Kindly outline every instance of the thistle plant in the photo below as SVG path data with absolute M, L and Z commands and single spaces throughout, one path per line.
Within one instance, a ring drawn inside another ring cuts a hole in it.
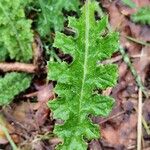
M 100 136 L 99 125 L 93 124 L 89 116 L 89 115 L 96 116 L 108 116 L 114 104 L 113 98 L 99 94 L 96 90 L 103 90 L 107 88 L 116 84 L 118 74 L 117 71 L 117 66 L 113 64 L 98 64 L 98 61 L 102 61 L 111 57 L 113 53 L 117 51 L 118 45 L 118 33 L 114 32 L 107 32 L 108 17 L 104 16 L 101 20 L 95 20 L 95 11 L 99 8 L 98 3 L 94 2 L 86 1 L 85 5 L 81 8 L 82 16 L 78 19 L 74 17 L 69 17 L 68 27 L 75 31 L 75 36 L 70 36 L 63 34 L 65 33 L 56 32 L 55 40 L 53 46 L 62 50 L 64 54 L 69 54 L 73 57 L 73 61 L 69 64 L 64 61 L 60 63 L 59 62 L 49 61 L 48 66 L 48 79 L 51 80 L 57 81 L 57 85 L 55 87 L 55 91 L 58 96 L 55 100 L 49 102 L 48 104 L 53 113 L 53 119 L 62 119 L 64 123 L 55 125 L 54 132 L 61 140 L 62 138 L 62 143 L 57 146 L 57 149 L 64 150 L 87 150 L 87 140 L 98 139 Z

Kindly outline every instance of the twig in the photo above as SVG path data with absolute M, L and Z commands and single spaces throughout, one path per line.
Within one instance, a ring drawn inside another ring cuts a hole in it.
M 148 125 L 143 116 L 142 117 L 142 124 L 148 135 L 150 135 L 150 130 Z M 138 110 L 135 106 L 134 108 L 137 113 L 138 111 Z
M 100 122 L 98 123 L 101 124 L 102 124 L 110 120 L 120 116 L 125 113 L 127 112 L 125 111 L 121 111 L 123 112 L 120 112 L 104 120 Z
M 32 97 L 36 97 L 38 93 L 37 90 L 36 92 L 28 93 L 30 94 L 26 94 L 22 97 L 30 98 Z
M 132 146 L 128 146 L 127 149 L 128 150 L 135 150 L 136 146 L 134 145 L 130 145 Z
M 120 55 L 117 56 L 110 59 L 105 60 L 101 62 L 97 62 L 99 63 L 102 64 L 110 64 L 118 61 L 122 59 L 122 56 Z
M 142 140 L 142 93 L 141 89 L 139 89 L 139 93 L 138 106 L 138 118 L 137 133 L 137 150 L 141 150 L 142 146 L 141 144 Z
M 9 134 L 8 130 L 7 129 L 7 128 L 0 124 L 0 127 L 4 133 L 7 138 L 7 139 L 12 147 L 13 150 L 19 150 L 13 141 L 10 135 Z
M 150 46 L 150 44 L 146 42 L 133 38 L 129 36 L 125 36 L 126 38 L 136 43 L 146 46 Z
M 32 64 L 19 63 L 19 62 L 12 63 L 8 63 L 2 62 L 4 63 L 0 63 L 0 70 L 2 70 L 4 72 L 16 71 L 20 72 L 35 73 L 37 70 L 37 66 Z
M 69 32 L 74 33 L 76 33 L 76 31 L 68 27 L 65 27 L 64 29 Z

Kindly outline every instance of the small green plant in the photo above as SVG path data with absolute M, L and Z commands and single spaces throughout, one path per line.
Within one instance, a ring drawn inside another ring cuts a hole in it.
M 29 0 L 12 0 L 14 1 L 7 0 L 3 0 L 1 1 L 0 2 L 0 38 L 0 58 L 2 58 L 0 61 L 4 60 L 8 57 L 9 57 L 18 61 L 22 61 L 26 62 L 32 59 L 32 47 L 33 35 L 30 28 L 31 28 L 31 20 L 26 19 L 25 16 L 24 9 L 27 4 L 28 4 Z
M 132 8 L 135 8 L 136 6 L 136 4 L 131 0 L 122 0 L 124 4 Z
M 12 0 L 14 1 L 7 0 L 4 0 L 0 1 L 0 53 L 0 62 L 4 61 L 8 59 L 14 60 L 22 62 L 29 62 L 32 58 L 32 48 L 33 34 L 30 28 L 31 28 L 31 20 L 27 19 L 26 19 L 24 11 L 25 7 L 30 1 L 31 0 Z M 0 106 L 6 105 L 10 103 L 14 98 L 18 94 L 26 89 L 30 86 L 31 78 L 33 78 L 29 75 L 22 73 L 17 73 L 11 72 L 13 73 L 7 73 L 4 77 L 0 77 Z
M 105 89 L 116 84 L 117 77 L 118 75 L 117 70 L 117 66 L 113 64 L 99 64 L 98 61 L 102 61 L 108 58 L 117 50 L 118 46 L 118 33 L 114 32 L 108 32 L 107 29 L 108 17 L 104 16 L 100 21 L 96 21 L 94 13 L 99 7 L 97 3 L 88 1 L 82 9 L 82 16 L 78 19 L 71 17 L 69 19 L 69 27 L 75 31 L 75 36 L 68 36 L 57 31 L 54 43 L 54 47 L 61 49 L 65 54 L 70 54 L 73 58 L 72 63 L 68 64 L 65 62 L 57 62 L 49 61 L 48 66 L 48 79 L 51 80 L 57 81 L 57 86 L 56 84 L 55 91 L 58 96 L 55 100 L 49 102 L 48 104 L 53 112 L 53 117 L 56 119 L 60 119 L 64 121 L 62 124 L 57 124 L 54 129 L 54 133 L 64 141 L 56 148 L 63 150 L 87 150 L 87 145 L 86 140 L 96 139 L 100 137 L 99 126 L 95 124 L 93 124 L 88 115 L 101 116 L 108 116 L 113 106 L 114 102 L 113 98 L 106 96 L 100 95 L 98 91 Z
M 6 76 L 0 78 L 0 106 L 6 105 L 10 103 L 13 100 L 14 96 L 18 95 L 18 94 L 26 89 L 30 86 L 30 84 L 32 77 L 29 75 L 21 73 L 17 73 L 13 72 L 11 73 L 9 73 L 5 75 Z
M 79 12 L 79 0 L 38 0 L 37 2 L 36 0 L 37 8 L 38 6 L 41 10 L 41 14 L 40 12 L 39 17 L 37 24 L 38 22 L 38 30 L 41 36 L 44 36 L 48 34 L 52 28 L 56 31 L 61 31 L 62 29 L 63 31 L 65 18 L 62 11 L 64 9 L 68 11 L 70 11 L 70 10 Z
M 149 16 L 150 12 L 150 6 L 145 6 L 141 8 L 139 8 L 137 12 L 131 16 L 131 18 L 134 22 L 138 22 L 142 24 L 146 24 L 150 25 L 150 14 Z

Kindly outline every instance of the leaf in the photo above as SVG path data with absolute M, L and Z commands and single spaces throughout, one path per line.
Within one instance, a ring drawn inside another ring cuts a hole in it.
M 33 34 L 30 28 L 31 28 L 31 20 L 27 20 L 25 17 L 24 9 L 29 0 L 15 0 L 11 1 L 7 0 L 4 0 L 0 1 L 0 44 L 2 49 L 3 46 L 3 50 L 2 50 L 1 49 L 0 55 L 2 54 L 2 52 L 9 54 L 10 58 L 19 61 L 25 61 L 25 62 L 29 61 L 32 57 L 32 48 Z M 0 58 L 2 57 L 1 55 L 0 57 Z
M 134 22 L 138 22 L 142 24 L 146 24 L 150 25 L 150 14 L 149 16 L 150 12 L 150 6 L 145 6 L 141 8 L 139 8 L 137 12 L 131 16 L 131 18 Z
M 18 94 L 26 89 L 30 86 L 31 78 L 31 76 L 23 73 L 19 73 L 11 72 L 13 73 L 8 73 L 2 78 L 1 76 L 0 81 L 0 106 L 6 105 L 10 103 L 13 100 L 14 96 L 18 95 Z
M 98 8 L 98 4 L 95 2 L 87 2 L 82 9 L 82 16 L 78 19 L 71 17 L 69 19 L 69 27 L 76 31 L 75 37 L 69 36 L 59 32 L 56 32 L 56 35 L 54 43 L 54 47 L 61 49 L 65 54 L 70 54 L 73 58 L 72 64 L 68 64 L 65 62 L 60 63 L 49 61 L 48 66 L 48 80 L 57 80 L 57 84 L 55 90 L 58 96 L 55 100 L 49 102 L 48 104 L 53 112 L 53 117 L 56 119 L 61 119 L 65 123 L 56 125 L 54 129 L 54 133 L 63 140 L 63 143 L 58 146 L 57 149 L 66 150 L 83 150 L 87 149 L 87 144 L 84 139 L 90 140 L 100 138 L 99 125 L 93 124 L 88 115 L 103 116 L 107 116 L 111 110 L 113 106 L 114 102 L 113 98 L 112 98 L 98 94 L 95 90 L 100 89 L 102 90 L 107 88 L 107 87 L 115 85 L 118 74 L 116 65 L 110 64 L 102 65 L 98 65 L 97 62 L 111 57 L 112 54 L 117 50 L 118 46 L 118 33 L 113 32 L 111 33 L 105 32 L 106 34 L 104 37 L 104 31 L 106 31 L 108 21 L 108 17 L 104 17 L 99 21 L 95 21 L 94 13 Z
M 0 61 L 5 61 L 6 59 L 7 57 L 8 59 L 8 52 L 6 48 L 5 48 L 3 44 L 1 46 L 1 42 L 0 44 Z
M 131 0 L 122 0 L 124 4 L 132 8 L 135 8 L 136 6 L 136 4 Z
M 68 11 L 73 10 L 78 12 L 79 0 L 47 0 L 38 0 L 38 2 L 40 6 L 41 10 L 41 14 L 39 15 L 38 26 L 38 30 L 42 37 L 43 36 L 47 35 L 50 31 L 50 29 L 54 28 L 55 31 L 58 31 L 63 30 L 64 25 L 64 21 L 65 19 L 63 14 L 62 11 L 64 9 Z

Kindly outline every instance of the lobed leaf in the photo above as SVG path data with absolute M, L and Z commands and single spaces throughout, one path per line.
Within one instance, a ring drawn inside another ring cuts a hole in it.
M 41 14 L 39 15 L 38 26 L 38 30 L 41 35 L 42 36 L 43 36 L 47 35 L 50 31 L 50 29 L 54 28 L 55 31 L 58 31 L 63 30 L 65 17 L 64 16 L 62 10 L 64 9 L 68 11 L 72 10 L 75 11 L 79 11 L 78 8 L 79 4 L 79 0 L 38 0 L 37 4 L 38 3 L 39 3 L 41 10 Z
M 6 60 L 6 54 L 5 57 L 3 56 L 3 52 L 5 54 L 7 53 L 11 59 L 14 59 L 18 61 L 29 61 L 32 57 L 32 48 L 33 34 L 31 31 L 31 20 L 27 20 L 25 16 L 24 9 L 29 0 L 12 0 L 14 1 L 6 0 L 1 0 L 0 3 L 0 38 L 0 58 L 3 58 L 1 61 L 5 58 Z
M 131 18 L 134 22 L 138 22 L 142 24 L 146 24 L 150 25 L 150 14 L 149 16 L 150 12 L 150 6 L 145 6 L 141 8 L 139 8 L 137 12 L 131 16 Z
M 6 105 L 10 103 L 13 100 L 14 96 L 18 95 L 18 94 L 26 89 L 30 86 L 31 78 L 32 80 L 31 76 L 23 73 L 18 73 L 12 72 L 14 73 L 8 73 L 3 77 L 0 78 L 0 106 Z
M 88 115 L 103 116 L 107 116 L 110 112 L 113 106 L 114 102 L 113 98 L 101 95 L 95 92 L 98 89 L 105 89 L 116 84 L 118 74 L 117 71 L 117 66 L 110 64 L 103 65 L 103 64 L 98 65 L 97 62 L 111 57 L 112 54 L 117 51 L 118 45 L 118 33 L 112 32 L 113 33 L 106 32 L 108 20 L 108 17 L 103 17 L 100 21 L 96 21 L 94 13 L 99 6 L 96 2 L 86 2 L 84 7 L 82 9 L 82 16 L 78 19 L 71 17 L 69 19 L 69 27 L 73 29 L 77 33 L 74 37 L 66 35 L 57 31 L 54 43 L 54 47 L 61 49 L 64 53 L 69 54 L 74 58 L 71 64 L 54 62 L 48 62 L 48 79 L 57 81 L 57 86 L 56 84 L 55 91 L 58 96 L 55 100 L 49 102 L 48 104 L 53 112 L 53 117 L 56 119 L 60 119 L 64 121 L 62 124 L 57 124 L 54 129 L 54 133 L 63 140 L 63 143 L 58 146 L 57 149 L 66 150 L 83 150 L 87 149 L 87 144 L 85 139 L 90 140 L 100 138 L 99 125 L 93 124 Z M 106 34 L 104 37 L 104 33 Z

